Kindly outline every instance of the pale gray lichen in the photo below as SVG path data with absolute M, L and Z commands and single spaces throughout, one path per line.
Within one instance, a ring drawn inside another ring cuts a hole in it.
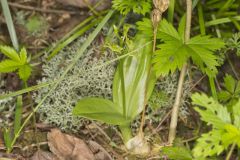
M 1 99 L 0 102 L 0 128 L 3 128 L 7 126 L 11 123 L 11 117 L 13 117 L 14 113 L 15 104 L 14 102 L 15 98 L 13 98 L 9 97 L 11 98 Z M 0 92 L 1 94 L 5 94 L 6 93 L 5 86 L 5 81 L 1 79 L 1 76 L 0 79 Z
M 74 67 L 67 75 L 57 88 L 43 103 L 38 111 L 40 114 L 40 119 L 49 124 L 56 126 L 65 131 L 78 132 L 84 124 L 85 119 L 72 116 L 72 109 L 78 100 L 84 97 L 101 97 L 111 99 L 112 97 L 112 84 L 114 73 L 116 68 L 116 64 L 112 63 L 103 67 L 98 68 L 106 62 L 116 57 L 112 52 L 105 51 L 99 55 L 99 49 L 96 44 L 92 44 L 87 50 Z M 148 119 L 154 122 L 159 122 L 167 111 L 173 104 L 177 88 L 177 74 L 159 80 L 149 101 L 149 106 L 147 112 L 147 119 Z M 63 50 L 50 61 L 48 61 L 42 66 L 43 70 L 43 79 L 38 83 L 57 80 L 64 71 L 65 67 L 71 63 L 77 51 L 86 39 L 85 37 L 82 37 L 70 46 Z M 44 96 L 49 92 L 50 88 L 44 88 L 35 95 L 35 100 L 38 104 Z M 183 111 L 179 112 L 184 115 L 187 115 L 184 109 L 186 105 L 186 97 L 188 97 L 189 90 L 185 86 L 184 96 L 181 107 Z M 139 127 L 140 116 L 132 123 L 132 128 Z
M 106 51 L 103 53 L 97 53 L 99 49 L 96 44 L 92 44 L 87 50 L 82 57 L 78 61 L 73 68 L 52 94 L 47 98 L 41 106 L 38 111 L 40 114 L 40 119 L 45 122 L 57 126 L 63 130 L 73 132 L 77 132 L 83 124 L 83 119 L 72 115 L 72 110 L 74 106 L 78 100 L 84 97 L 102 97 L 110 99 L 112 94 L 112 83 L 115 70 L 115 63 L 101 67 L 104 63 L 114 58 L 115 58 L 114 54 Z M 53 81 L 58 79 L 68 65 L 72 62 L 73 58 L 83 43 L 87 39 L 83 37 L 76 42 L 72 45 L 63 50 L 50 61 L 45 63 L 42 67 L 43 71 L 43 78 L 40 82 Z M 49 88 L 45 88 L 41 90 L 35 96 L 36 103 L 39 103 L 44 96 L 49 92 Z
M 160 79 L 156 82 L 156 83 L 155 87 L 151 96 L 149 100 L 146 112 L 146 120 L 148 120 L 153 124 L 158 124 L 163 118 L 166 114 L 171 108 L 173 106 L 176 95 L 177 90 L 178 78 L 178 74 L 173 74 Z M 187 80 L 184 84 L 183 94 L 182 96 L 179 114 L 183 119 L 187 119 L 189 115 L 188 104 L 188 98 L 190 94 L 191 85 L 188 83 L 191 83 Z M 135 133 L 140 125 L 141 117 L 141 116 L 138 116 L 132 125 L 132 129 L 133 129 Z

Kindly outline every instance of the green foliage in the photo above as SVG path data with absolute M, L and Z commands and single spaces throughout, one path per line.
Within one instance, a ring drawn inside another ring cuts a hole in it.
M 151 0 L 130 0 L 132 1 L 126 0 L 113 0 L 113 8 L 119 11 L 121 14 L 126 15 L 130 12 L 132 11 L 133 12 L 139 14 L 145 15 L 145 14 L 150 12 L 151 8 Z
M 236 52 L 237 55 L 240 56 L 240 32 L 238 33 L 233 34 L 232 38 L 229 39 L 226 43 L 226 49 L 229 49 Z
M 44 30 L 46 30 L 47 26 L 48 26 L 47 21 L 45 21 L 42 17 L 38 16 L 32 16 L 34 17 L 30 17 L 27 21 L 25 25 L 28 31 L 33 34 L 36 34 Z
M 223 90 L 218 93 L 218 97 L 220 101 L 229 106 L 235 105 L 234 104 L 238 101 L 240 94 L 240 81 L 238 81 L 232 77 L 233 76 L 227 74 L 224 78 L 224 86 L 225 90 Z
M 167 157 L 171 160 L 193 160 L 193 158 L 191 154 L 191 151 L 188 149 L 187 148 L 178 146 L 179 147 L 164 147 L 162 150 L 163 154 L 169 156 Z
M 83 117 L 85 117 L 90 119 L 97 120 L 110 124 L 117 125 L 125 125 L 126 123 L 130 123 L 121 115 L 123 114 L 121 108 L 116 104 L 109 100 L 100 98 L 82 98 L 77 104 L 73 111 L 74 115 L 80 115 Z
M 1 62 L 0 63 L 0 73 L 4 73 L 13 72 L 17 70 L 18 70 L 18 74 L 20 78 L 24 81 L 27 81 L 29 78 L 31 74 L 32 69 L 29 63 L 28 57 L 27 56 L 27 52 L 25 48 L 22 48 L 19 54 L 12 48 L 7 46 L 0 46 L 0 51 L 9 59 L 6 59 Z
M 201 107 L 195 107 L 195 109 L 200 115 L 202 120 L 207 123 L 207 124 L 212 126 L 212 130 L 207 133 L 203 134 L 197 141 L 197 144 L 193 150 L 194 157 L 206 157 L 220 154 L 232 144 L 237 144 L 240 148 L 240 110 L 240 100 L 234 105 L 232 106 L 233 110 L 233 112 L 228 112 L 227 107 L 220 104 L 212 98 L 210 98 L 203 94 L 199 94 L 197 93 L 192 96 L 193 105 L 197 105 Z
M 139 50 L 137 54 L 133 54 L 121 60 L 120 61 L 116 72 L 114 77 L 113 84 L 113 102 L 110 102 L 103 99 L 96 99 L 88 98 L 84 100 L 80 100 L 77 104 L 73 111 L 73 114 L 80 116 L 86 117 L 90 119 L 95 119 L 99 120 L 103 122 L 117 125 L 121 125 L 120 129 L 130 128 L 130 122 L 134 120 L 139 113 L 141 113 L 146 103 L 145 98 L 148 91 L 147 81 L 149 74 L 149 68 L 151 64 L 151 54 L 152 46 L 150 44 Z M 134 41 L 135 47 L 133 48 L 138 48 L 146 43 L 144 39 L 137 39 Z M 95 117 L 93 117 L 87 113 L 96 113 Z M 109 113 L 116 115 L 115 117 L 109 116 L 108 117 Z M 130 136 L 123 135 L 123 137 L 128 137 Z M 115 118 L 119 118 L 115 120 Z M 127 140 L 123 140 L 126 142 Z
M 215 76 L 217 73 L 217 66 L 219 66 L 218 61 L 217 62 L 218 57 L 213 53 L 218 49 L 222 48 L 224 46 L 224 42 L 219 39 L 215 38 L 210 38 L 210 36 L 195 36 L 185 43 L 184 38 L 184 29 L 183 24 L 185 23 L 180 23 L 178 31 L 169 23 L 165 20 L 162 20 L 158 34 L 158 37 L 165 42 L 156 46 L 159 48 L 155 53 L 155 57 L 153 61 L 154 65 L 154 69 L 156 70 L 157 75 L 166 75 L 170 72 L 172 73 L 176 71 L 176 69 L 181 69 L 183 65 L 187 62 L 190 57 L 195 65 L 196 64 L 202 71 L 210 76 Z

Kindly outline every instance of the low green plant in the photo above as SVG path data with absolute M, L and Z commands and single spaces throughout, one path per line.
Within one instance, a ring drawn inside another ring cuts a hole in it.
M 200 115 L 202 120 L 212 127 L 212 128 L 209 132 L 202 135 L 197 141 L 197 143 L 193 150 L 194 157 L 203 157 L 203 158 L 215 155 L 219 155 L 229 148 L 230 144 L 232 146 L 227 156 L 226 160 L 229 160 L 233 151 L 236 146 L 240 147 L 240 100 L 232 106 L 232 111 L 228 111 L 227 106 L 222 105 L 218 102 L 212 98 L 207 96 L 204 94 L 195 93 L 192 96 L 193 105 L 196 105 L 195 109 Z
M 21 79 L 26 83 L 30 76 L 31 75 L 32 67 L 30 64 L 30 59 L 31 58 L 27 57 L 27 52 L 25 48 L 23 46 L 18 55 L 17 51 L 12 48 L 8 46 L 0 46 L 0 52 L 4 54 L 7 58 L 7 59 L 2 60 L 0 63 L 0 73 L 6 73 L 18 71 L 17 72 L 20 78 Z
M 22 117 L 22 113 L 23 103 L 22 97 L 21 95 L 17 97 L 17 100 L 15 110 L 14 124 L 14 128 L 5 127 L 3 131 L 4 142 L 6 146 L 8 154 L 13 148 L 13 142 L 12 144 L 13 139 L 13 135 L 15 136 L 19 130 L 21 126 Z
M 118 125 L 122 133 L 123 138 L 125 145 L 132 137 L 130 123 L 141 113 L 143 109 L 146 104 L 149 97 L 146 95 L 152 95 L 147 92 L 151 92 L 153 87 L 148 86 L 150 68 L 151 64 L 152 42 L 146 42 L 146 40 L 140 37 L 136 37 L 133 43 L 135 49 L 140 47 L 145 46 L 136 53 L 134 53 L 120 60 L 114 77 L 113 84 L 113 99 L 112 101 L 100 98 L 85 98 L 80 100 L 77 104 L 73 111 L 73 114 L 79 116 L 94 120 L 97 120 L 105 123 L 114 125 Z

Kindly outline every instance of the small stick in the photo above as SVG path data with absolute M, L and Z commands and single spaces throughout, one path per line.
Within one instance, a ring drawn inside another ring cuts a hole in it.
M 60 10 L 50 9 L 46 9 L 35 7 L 23 5 L 11 2 L 8 2 L 8 4 L 12 7 L 14 7 L 22 9 L 35 11 L 40 12 L 50 13 L 57 14 L 64 14 L 66 13 L 74 15 L 85 15 L 85 13 L 83 12 L 78 12 L 70 11 Z
M 184 81 L 186 72 L 187 72 L 187 62 L 183 67 L 181 71 L 178 83 L 178 85 L 175 102 L 174 102 L 172 114 L 171 119 L 169 134 L 168 139 L 169 144 L 172 144 L 174 140 L 176 135 L 176 131 L 178 118 L 178 114 L 181 100 L 183 88 Z M 187 8 L 186 24 L 185 35 L 185 42 L 187 42 L 190 38 L 191 25 L 192 11 L 192 0 L 186 0 Z

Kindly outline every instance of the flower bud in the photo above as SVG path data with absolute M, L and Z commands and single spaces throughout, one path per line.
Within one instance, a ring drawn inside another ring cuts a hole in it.
M 169 5 L 169 0 L 153 0 L 153 3 L 156 9 L 159 9 L 160 12 L 163 13 L 168 9 Z
M 161 19 L 161 17 L 162 13 L 157 9 L 154 9 L 152 12 L 151 17 L 152 23 L 154 28 L 156 28 Z

